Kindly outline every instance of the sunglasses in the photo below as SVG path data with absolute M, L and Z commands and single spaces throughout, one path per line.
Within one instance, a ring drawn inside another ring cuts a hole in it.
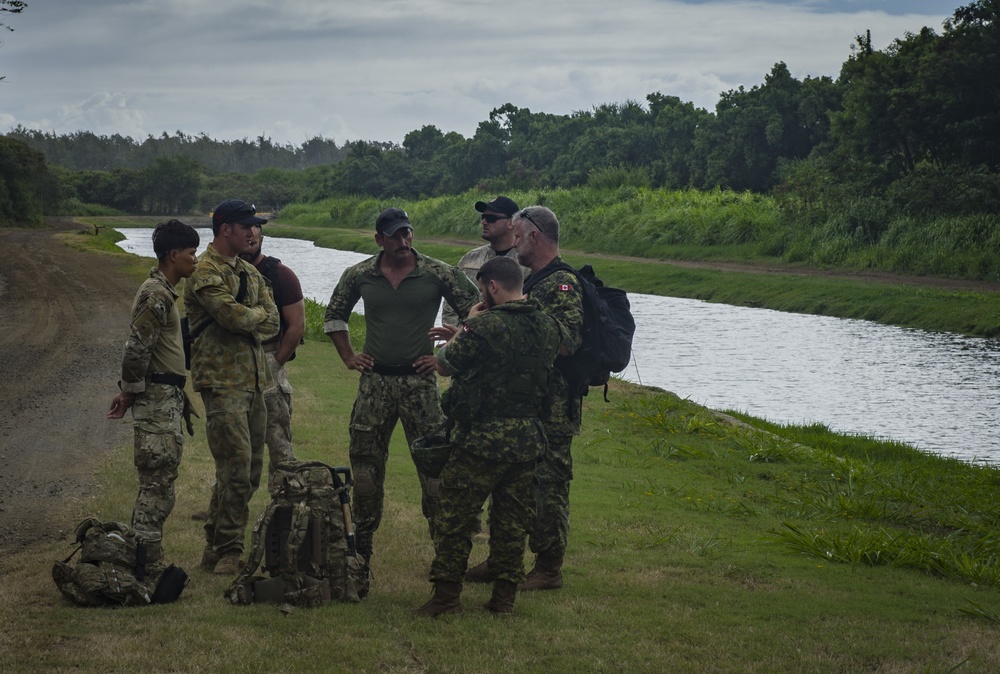
M 540 231 L 540 228 L 536 222 L 532 218 L 528 212 L 527 208 L 521 210 L 518 214 L 519 217 L 526 219 Z
M 504 220 L 509 218 L 503 215 L 489 214 L 483 214 L 480 219 L 490 224 L 497 222 L 499 220 Z

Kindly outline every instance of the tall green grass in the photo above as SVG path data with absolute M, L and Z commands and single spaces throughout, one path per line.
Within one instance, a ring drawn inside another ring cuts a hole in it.
M 994 281 L 1000 280 L 1000 215 L 916 216 L 898 213 L 876 198 L 857 199 L 834 211 L 783 207 L 776 198 L 745 192 L 654 189 L 631 185 L 615 187 L 583 187 L 542 191 L 508 191 L 508 195 L 523 206 L 538 204 L 551 207 L 560 219 L 564 245 L 584 251 L 656 258 L 779 261 L 792 264 Z M 478 224 L 472 203 L 491 196 L 469 191 L 464 194 L 414 201 L 347 197 L 290 206 L 281 212 L 281 222 L 297 226 L 369 229 L 380 209 L 390 205 L 406 209 L 420 232 L 436 236 L 474 237 Z

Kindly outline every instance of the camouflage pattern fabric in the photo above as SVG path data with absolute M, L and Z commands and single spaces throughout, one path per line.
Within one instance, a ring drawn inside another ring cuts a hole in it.
M 441 474 L 439 513 L 435 521 L 435 558 L 431 568 L 431 581 L 463 582 L 473 537 L 478 530 L 480 509 L 488 496 L 492 498 L 490 517 L 490 568 L 498 579 L 516 583 L 523 580 L 523 556 L 535 509 L 534 476 L 535 461 L 546 452 L 546 438 L 540 418 L 544 410 L 553 363 L 563 338 L 560 325 L 530 301 L 512 301 L 497 306 L 467 321 L 462 332 L 437 355 L 455 379 L 447 394 L 459 401 L 445 406 L 450 416 L 457 407 L 472 416 L 458 415 L 452 435 L 456 448 Z
M 124 349 L 121 386 L 124 392 L 138 393 L 145 389 L 147 374 L 151 372 L 177 374 L 182 376 L 186 374 L 179 312 L 176 304 L 177 292 L 158 268 L 153 267 L 149 273 L 149 277 L 141 286 L 133 302 L 130 331 Z
M 459 447 L 441 474 L 439 513 L 435 521 L 435 557 L 431 565 L 430 580 L 434 582 L 463 582 L 474 536 L 479 530 L 479 511 L 486 498 L 492 495 L 490 527 L 490 569 L 496 571 L 496 578 L 516 583 L 524 579 L 523 559 L 527 534 L 533 521 L 535 506 L 533 487 L 533 461 L 512 463 L 487 459 Z
M 361 375 L 350 423 L 350 459 L 355 482 L 354 491 L 354 511 L 358 550 L 365 556 L 371 556 L 373 536 L 380 524 L 383 512 L 385 472 L 390 437 L 398 421 L 402 423 L 407 442 L 411 444 L 416 438 L 431 432 L 444 421 L 440 406 L 436 377 L 433 373 L 421 375 L 387 376 L 371 373 Z M 431 523 L 436 509 L 438 481 L 417 473 L 421 484 L 423 514 Z
M 196 332 L 202 325 L 207 325 L 191 345 L 191 377 L 194 390 L 199 391 L 205 388 L 220 388 L 244 391 L 264 391 L 273 384 L 261 344 L 279 331 L 279 314 L 263 277 L 254 266 L 237 257 L 225 258 L 210 244 L 199 259 L 196 271 L 185 283 L 184 296 L 186 310 L 192 332 Z M 247 276 L 247 291 L 242 303 L 236 302 L 242 272 Z
M 262 394 L 258 392 L 235 391 L 224 389 L 203 389 L 201 393 L 206 415 L 206 429 L 208 444 L 216 466 L 216 471 L 205 529 L 207 546 L 211 548 L 220 556 L 232 553 L 241 554 L 244 547 L 245 528 L 249 517 L 249 501 L 259 486 L 262 474 L 266 426 L 266 409 Z
M 547 449 L 534 471 L 535 478 L 536 518 L 530 535 L 529 546 L 533 553 L 550 557 L 563 556 L 568 543 L 570 512 L 570 483 L 572 479 L 572 466 L 571 445 L 573 436 L 549 436 Z
M 479 271 L 486 262 L 497 257 L 497 253 L 489 243 L 468 251 L 459 261 L 457 266 L 474 284 Z M 459 325 L 460 320 L 455 310 L 445 302 L 442 307 L 442 323 L 454 325 Z M 518 261 L 516 249 L 512 248 L 506 252 L 505 257 Z M 522 266 L 522 272 L 525 277 L 530 273 L 530 269 Z
M 569 272 L 560 270 L 555 272 L 535 285 L 531 290 L 529 296 L 546 313 L 561 323 L 564 329 L 562 346 L 572 355 L 582 342 L 583 313 L 583 302 L 582 291 L 577 285 L 576 277 Z M 546 432 L 550 435 L 577 435 L 580 430 L 580 412 L 582 408 L 582 397 L 568 395 L 565 382 L 558 373 L 554 380 L 552 414 L 546 421 Z M 560 263 L 562 259 L 557 256 L 549 265 Z
M 292 442 L 291 418 L 292 414 L 292 397 L 293 389 L 289 382 L 285 368 L 275 358 L 273 352 L 267 352 L 265 356 L 275 385 L 264 392 L 264 397 L 267 414 L 266 444 L 268 449 L 268 465 L 270 473 L 279 463 L 295 460 Z
M 183 449 L 182 414 L 184 403 L 184 391 L 173 385 L 149 383 L 143 392 L 137 394 L 132 409 L 134 424 L 134 463 L 138 471 L 139 487 L 133 510 L 131 525 L 138 535 L 149 541 L 161 541 L 163 525 L 173 508 L 175 501 L 174 483 L 177 477 Z
M 528 545 L 533 553 L 554 557 L 563 555 L 568 543 L 570 508 L 570 483 L 572 479 L 572 465 L 571 446 L 573 436 L 579 434 L 582 411 L 582 397 L 568 395 L 564 378 L 557 372 L 553 380 L 552 416 L 544 422 L 549 446 L 535 470 L 537 514 Z M 531 288 L 530 297 L 548 314 L 560 322 L 564 329 L 564 345 L 569 353 L 575 352 L 582 342 L 583 310 L 582 292 L 574 275 L 565 271 L 556 271 Z M 550 264 L 559 264 L 562 258 L 556 257 Z

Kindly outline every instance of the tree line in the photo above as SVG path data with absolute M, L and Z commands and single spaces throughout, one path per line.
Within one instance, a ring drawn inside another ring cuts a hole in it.
M 7 134 L 7 144 L 15 141 L 45 155 L 62 205 L 98 204 L 126 212 L 163 213 L 210 208 L 217 196 L 240 195 L 268 208 L 342 195 L 419 199 L 478 189 L 485 191 L 627 186 L 661 189 L 720 189 L 772 194 L 807 222 L 867 199 L 866 213 L 887 209 L 922 214 L 996 212 L 1000 202 L 1000 27 L 1000 0 L 977 0 L 956 10 L 939 33 L 929 27 L 895 40 L 884 50 L 874 50 L 870 35 L 859 36 L 838 77 L 794 78 L 785 63 L 776 63 L 760 85 L 722 92 L 713 112 L 666 94 L 650 93 L 643 102 L 608 103 L 563 116 L 534 111 L 508 103 L 493 110 L 470 138 L 429 125 L 407 133 L 401 144 L 360 140 L 338 145 L 331 139 L 315 138 L 299 147 L 274 145 L 267 137 L 231 142 L 180 133 L 143 140 L 81 132 L 59 136 L 18 128 Z M 878 224 L 860 223 L 858 237 L 878 237 Z

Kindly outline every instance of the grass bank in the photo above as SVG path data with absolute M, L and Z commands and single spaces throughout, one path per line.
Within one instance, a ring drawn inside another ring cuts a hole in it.
M 0 561 L 0 670 L 7 672 L 63 671 L 652 672 L 992 672 L 1000 670 L 1000 625 L 995 608 L 1000 598 L 1000 504 L 995 497 L 1000 471 L 927 455 L 900 444 L 831 433 L 822 426 L 778 426 L 743 416 L 737 421 L 659 390 L 613 382 L 610 405 L 595 395 L 586 400 L 583 434 L 574 441 L 573 526 L 562 591 L 520 595 L 512 619 L 496 619 L 478 607 L 489 597 L 486 587 L 467 587 L 464 615 L 418 620 L 409 610 L 426 600 L 432 551 L 420 513 L 419 487 L 399 428 L 394 437 L 388 462 L 385 519 L 376 539 L 375 586 L 367 602 L 282 613 L 274 606 L 232 607 L 221 597 L 228 581 L 196 569 L 203 543 L 200 525 L 189 518 L 207 502 L 213 470 L 200 422 L 185 449 L 175 509 L 166 526 L 168 557 L 190 571 L 193 580 L 178 603 L 142 609 L 81 609 L 64 602 L 47 574 L 53 561 L 69 555 L 71 544 L 36 546 Z M 295 391 L 295 447 L 301 458 L 347 463 L 347 424 L 358 375 L 343 368 L 331 344 L 311 337 L 288 368 Z M 100 466 L 98 495 L 91 501 L 68 503 L 60 520 L 68 529 L 86 514 L 127 521 L 136 486 L 130 447 L 116 447 Z M 261 491 L 250 507 L 259 514 L 267 496 Z M 485 546 L 476 545 L 472 562 L 485 556 Z
M 386 517 L 376 539 L 375 590 L 362 605 L 335 605 L 283 615 L 275 606 L 232 607 L 221 596 L 228 582 L 196 569 L 203 535 L 189 515 L 205 506 L 214 472 L 200 423 L 186 447 L 175 510 L 165 529 L 169 557 L 192 572 L 191 583 L 178 603 L 144 609 L 80 609 L 64 602 L 47 575 L 52 562 L 69 554 L 70 545 L 43 545 L 2 561 L 0 667 L 5 671 L 210 671 L 659 672 L 946 671 L 964 662 L 960 671 L 989 672 L 1000 667 L 997 624 L 987 616 L 998 600 L 996 471 L 926 456 L 899 445 L 834 435 L 821 428 L 770 428 L 776 435 L 742 425 L 661 391 L 616 383 L 610 406 L 597 398 L 587 401 L 584 433 L 576 440 L 572 536 L 563 591 L 521 595 L 512 620 L 496 620 L 478 607 L 488 598 L 486 587 L 466 588 L 466 614 L 432 621 L 410 615 L 427 597 L 426 571 L 433 554 L 419 510 L 419 487 L 399 429 L 394 439 L 388 468 Z M 347 424 L 357 376 L 344 370 L 331 345 L 310 339 L 289 369 L 295 392 L 295 445 L 299 456 L 340 464 L 347 462 Z M 101 465 L 101 495 L 65 514 L 66 524 L 89 513 L 127 521 L 136 485 L 129 447 L 119 447 Z M 266 501 L 260 492 L 250 508 L 256 516 Z M 812 447 L 798 444 L 805 434 L 817 439 Z M 473 562 L 485 556 L 485 546 L 476 545 Z

